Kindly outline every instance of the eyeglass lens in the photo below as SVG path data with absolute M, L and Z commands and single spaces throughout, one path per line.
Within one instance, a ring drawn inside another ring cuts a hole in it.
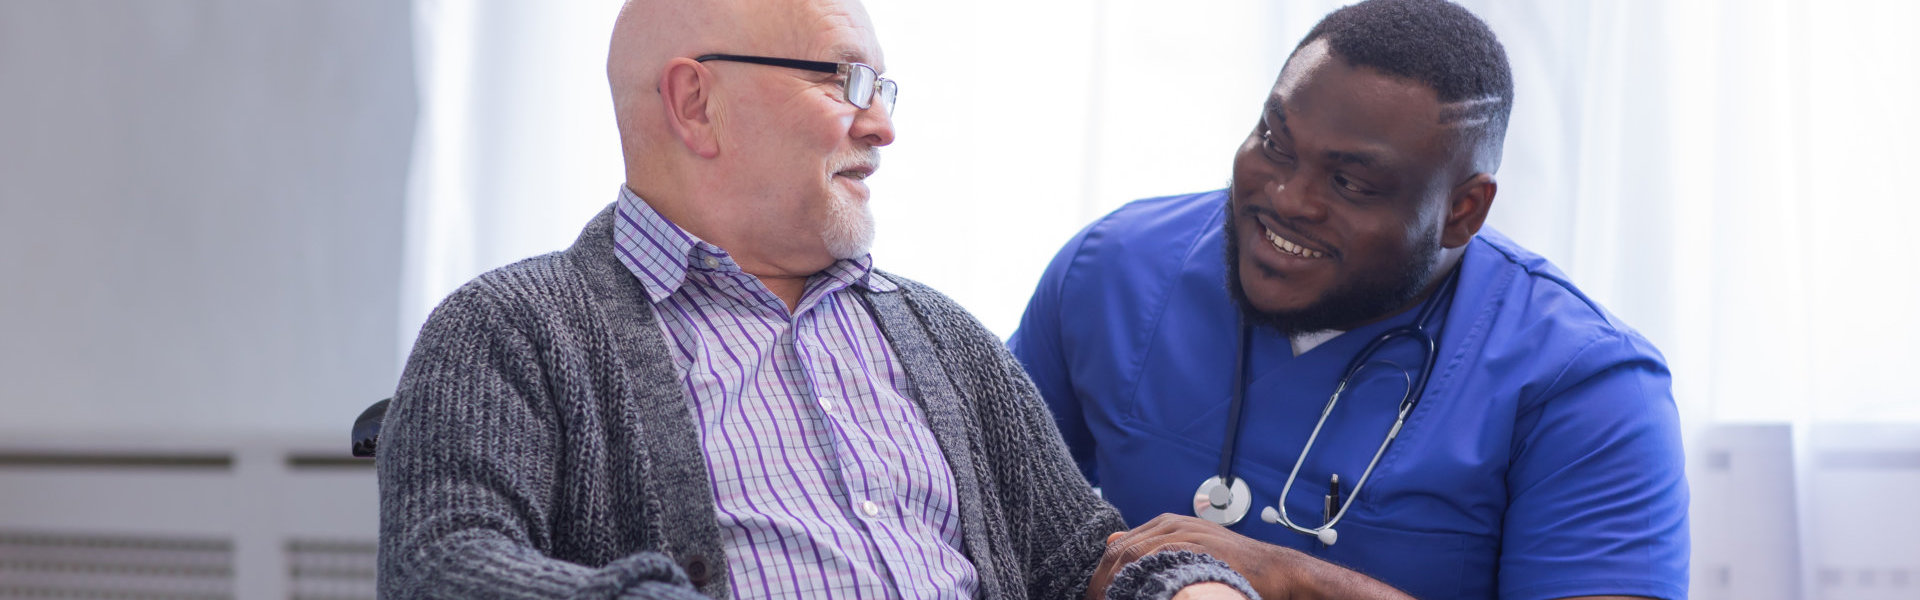
M 862 109 L 870 108 L 877 88 L 884 109 L 891 115 L 897 93 L 897 85 L 891 80 L 880 79 L 876 87 L 877 74 L 870 66 L 854 63 L 848 74 L 845 91 L 849 102 Z

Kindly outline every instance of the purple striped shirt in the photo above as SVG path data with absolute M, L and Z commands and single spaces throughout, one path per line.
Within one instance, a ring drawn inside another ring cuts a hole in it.
M 625 266 L 643 283 L 656 310 L 688 392 L 711 477 L 734 595 L 743 598 L 971 598 L 977 573 L 961 550 L 961 528 L 951 472 L 917 405 L 907 397 L 907 378 L 865 306 L 848 288 L 858 286 L 880 292 L 895 290 L 893 283 L 872 275 L 871 257 L 839 261 L 809 279 L 793 312 L 755 277 L 742 271 L 725 251 L 677 227 L 624 187 L 616 208 L 615 245 Z

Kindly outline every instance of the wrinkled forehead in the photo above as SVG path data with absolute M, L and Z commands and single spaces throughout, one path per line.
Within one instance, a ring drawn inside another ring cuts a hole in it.
M 840 62 L 860 62 L 882 68 L 884 59 L 869 16 L 859 2 L 851 0 L 792 0 L 776 2 L 745 2 L 739 18 L 744 26 L 739 29 L 743 42 L 755 52 L 781 57 Z

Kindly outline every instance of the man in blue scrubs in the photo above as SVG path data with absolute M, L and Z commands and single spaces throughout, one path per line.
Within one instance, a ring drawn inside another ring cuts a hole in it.
M 1686 597 L 1688 564 L 1687 492 L 1676 413 L 1664 359 L 1645 339 L 1585 295 L 1549 262 L 1483 225 L 1498 189 L 1495 178 L 1514 92 L 1505 52 L 1486 25 L 1462 8 L 1439 0 L 1370 0 L 1330 14 L 1295 48 L 1236 156 L 1229 189 L 1133 202 L 1083 230 L 1052 260 L 1010 345 L 1046 397 L 1078 465 L 1136 529 L 1111 541 L 1109 567 L 1167 546 L 1198 546 L 1234 565 L 1268 598 L 1463 598 Z M 1355 358 L 1390 329 L 1401 333 L 1373 349 L 1321 417 Z M 1438 342 L 1430 361 L 1421 334 Z

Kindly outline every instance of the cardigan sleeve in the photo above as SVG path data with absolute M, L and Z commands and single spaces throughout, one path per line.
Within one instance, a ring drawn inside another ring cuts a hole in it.
M 976 423 L 979 448 L 976 459 L 983 466 L 982 495 L 1001 521 L 1025 578 L 1026 597 L 1036 599 L 1077 600 L 1084 597 L 1090 580 L 1106 549 L 1107 535 L 1128 529 L 1118 512 L 1096 494 L 1070 455 L 1047 407 L 1017 360 L 992 333 L 951 300 L 917 283 L 907 286 L 912 303 L 933 339 L 940 359 L 967 407 L 968 417 Z M 1136 578 L 1171 581 L 1204 573 L 1208 576 L 1188 582 L 1215 581 L 1250 590 L 1244 578 L 1221 565 L 1195 566 L 1203 561 L 1166 559 L 1135 562 Z M 1170 598 L 1180 587 L 1158 588 L 1129 591 L 1128 599 Z
M 639 553 L 596 568 L 549 558 L 554 536 L 548 525 L 554 509 L 559 427 L 554 405 L 548 394 L 538 342 L 513 320 L 480 280 L 457 291 L 436 310 L 421 331 L 383 426 L 377 462 L 381 503 L 377 585 L 380 598 L 465 598 L 700 599 L 679 567 L 663 553 Z
M 1226 563 L 1209 555 L 1183 550 L 1165 550 L 1148 555 L 1125 566 L 1116 573 L 1105 594 L 1106 600 L 1159 600 L 1168 598 L 1190 585 L 1208 582 L 1222 583 L 1232 587 L 1250 600 L 1260 600 L 1260 596 L 1245 579 L 1232 570 Z

